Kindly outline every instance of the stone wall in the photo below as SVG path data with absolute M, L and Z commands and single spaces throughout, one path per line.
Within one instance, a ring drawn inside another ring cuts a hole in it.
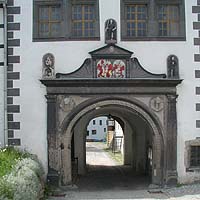
M 15 135 L 15 131 L 20 130 L 20 122 L 16 120 L 15 121 L 15 117 L 19 112 L 20 114 L 20 105 L 16 104 L 15 103 L 15 98 L 19 96 L 20 96 L 20 88 L 16 87 L 15 86 L 16 81 L 20 80 L 20 70 L 17 66 L 16 64 L 20 63 L 20 56 L 15 54 L 15 49 L 19 47 L 20 47 L 20 40 L 19 38 L 15 36 L 16 32 L 20 31 L 20 24 L 15 18 L 17 14 L 18 16 L 21 12 L 20 6 L 15 6 L 15 0 L 8 0 L 7 5 L 7 11 L 8 31 L 7 35 L 8 39 L 8 58 L 7 79 L 7 101 L 8 107 L 7 105 L 8 119 L 8 145 L 12 145 L 17 146 L 21 143 L 19 138 Z
M 3 146 L 4 144 L 4 29 L 3 12 L 3 6 L 0 2 L 0 114 L 0 146 Z

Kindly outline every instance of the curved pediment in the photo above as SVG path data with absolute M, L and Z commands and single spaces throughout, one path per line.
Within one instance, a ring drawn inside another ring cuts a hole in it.
M 140 79 L 156 78 L 154 79 L 161 78 L 166 78 L 166 74 L 156 74 L 149 72 L 142 67 L 137 58 L 131 58 L 133 52 L 127 50 L 112 44 L 110 44 L 103 47 L 93 51 L 90 54 L 92 58 L 88 58 L 86 59 L 81 67 L 75 71 L 70 73 L 65 74 L 63 73 L 58 73 L 56 74 L 56 78 L 65 79 L 75 78 L 92 79 L 127 79 L 142 78 Z

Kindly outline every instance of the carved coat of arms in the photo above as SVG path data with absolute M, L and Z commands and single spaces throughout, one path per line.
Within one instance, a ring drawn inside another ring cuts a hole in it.
M 97 62 L 97 78 L 125 78 L 125 63 L 121 60 L 116 60 L 112 63 L 110 60 L 102 59 Z

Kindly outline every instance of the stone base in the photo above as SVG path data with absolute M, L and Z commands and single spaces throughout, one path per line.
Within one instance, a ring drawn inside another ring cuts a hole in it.
M 47 178 L 47 183 L 54 186 L 58 187 L 59 185 L 59 175 L 56 173 L 48 173 Z
M 168 171 L 166 177 L 166 183 L 165 184 L 170 187 L 172 186 L 176 186 L 177 184 L 177 171 Z

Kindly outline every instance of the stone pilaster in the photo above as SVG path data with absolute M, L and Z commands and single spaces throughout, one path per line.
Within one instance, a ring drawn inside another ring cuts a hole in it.
M 167 95 L 168 102 L 167 117 L 167 127 L 166 146 L 166 184 L 169 185 L 175 185 L 177 182 L 177 122 L 176 103 L 177 95 Z
M 48 172 L 47 179 L 50 184 L 55 185 L 59 185 L 59 151 L 60 149 L 58 145 L 58 137 L 56 133 L 56 95 L 46 95 L 47 101 L 47 131 L 48 149 Z

